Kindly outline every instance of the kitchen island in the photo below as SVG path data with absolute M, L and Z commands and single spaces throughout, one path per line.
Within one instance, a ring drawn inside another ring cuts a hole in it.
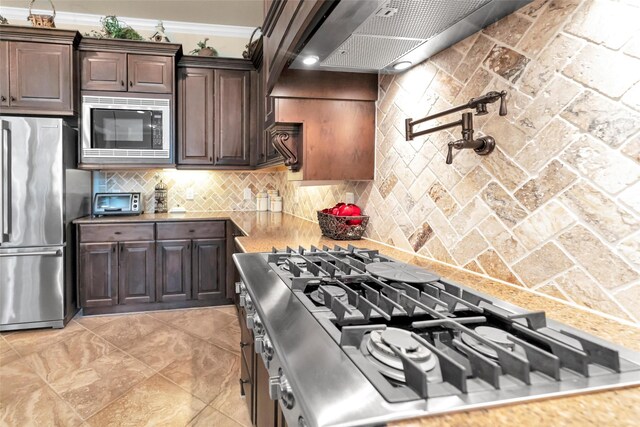
M 235 243 L 240 250 L 246 252 L 269 252 L 273 248 L 322 246 L 347 245 L 377 249 L 398 260 L 426 268 L 438 274 L 531 311 L 542 310 L 546 312 L 547 317 L 575 327 L 633 350 L 640 351 L 640 328 L 627 322 L 620 321 L 542 294 L 414 254 L 409 253 L 368 239 L 356 241 L 335 241 L 322 236 L 317 224 L 285 213 L 220 211 L 216 212 L 177 214 L 145 214 L 135 217 L 88 218 L 77 222 L 103 223 L 181 221 L 229 220 L 235 225 Z M 528 425 L 635 425 L 640 417 L 640 387 L 629 388 L 535 401 L 512 405 L 396 422 L 390 425 L 398 426 L 491 425 L 519 424 Z

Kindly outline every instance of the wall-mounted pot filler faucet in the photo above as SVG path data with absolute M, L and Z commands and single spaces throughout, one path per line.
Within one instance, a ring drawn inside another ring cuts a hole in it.
M 415 120 L 409 118 L 405 120 L 406 141 L 412 141 L 415 137 L 428 134 L 458 126 L 462 127 L 462 139 L 448 143 L 448 152 L 446 160 L 446 164 L 452 164 L 453 158 L 453 149 L 473 149 L 478 155 L 487 155 L 491 153 L 495 147 L 495 139 L 489 135 L 474 139 L 473 135 L 474 131 L 473 126 L 473 113 L 469 112 L 463 113 L 461 120 L 437 126 L 416 132 L 412 131 L 414 126 L 443 116 L 469 108 L 476 110 L 476 115 L 483 115 L 487 114 L 487 104 L 500 100 L 499 116 L 506 116 L 507 112 L 506 96 L 508 92 L 504 91 L 501 92 L 491 91 L 484 95 L 472 99 L 467 103 L 451 109 Z

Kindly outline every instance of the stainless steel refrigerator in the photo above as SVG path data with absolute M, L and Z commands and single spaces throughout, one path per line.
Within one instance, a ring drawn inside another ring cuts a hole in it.
M 0 330 L 9 330 L 48 327 L 62 328 L 76 312 L 75 269 L 75 234 L 72 220 L 90 213 L 91 172 L 77 170 L 77 132 L 61 119 L 0 116 L 2 135 L 0 151 L 0 171 L 2 182 L 0 189 Z

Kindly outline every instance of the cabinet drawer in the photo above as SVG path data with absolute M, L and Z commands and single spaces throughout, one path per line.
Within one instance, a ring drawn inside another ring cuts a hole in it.
M 157 240 L 182 239 L 219 238 L 225 238 L 225 221 L 204 221 L 202 222 L 175 222 L 157 223 Z
M 133 241 L 154 240 L 154 225 L 151 223 L 137 223 L 133 224 L 111 224 L 89 225 L 80 225 L 80 242 L 104 242 L 127 241 Z

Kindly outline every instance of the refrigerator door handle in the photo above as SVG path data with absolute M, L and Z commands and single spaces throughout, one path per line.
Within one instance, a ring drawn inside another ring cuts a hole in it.
M 0 253 L 0 257 L 8 257 L 31 256 L 61 256 L 63 251 L 59 249 L 57 250 L 45 251 L 23 252 Z
M 9 206 L 11 189 L 11 172 L 10 168 L 11 150 L 11 132 L 8 121 L 2 119 L 2 145 L 0 148 L 0 173 L 2 181 L 0 200 L 1 205 L 1 233 L 0 244 L 9 241 L 11 230 L 11 211 Z

